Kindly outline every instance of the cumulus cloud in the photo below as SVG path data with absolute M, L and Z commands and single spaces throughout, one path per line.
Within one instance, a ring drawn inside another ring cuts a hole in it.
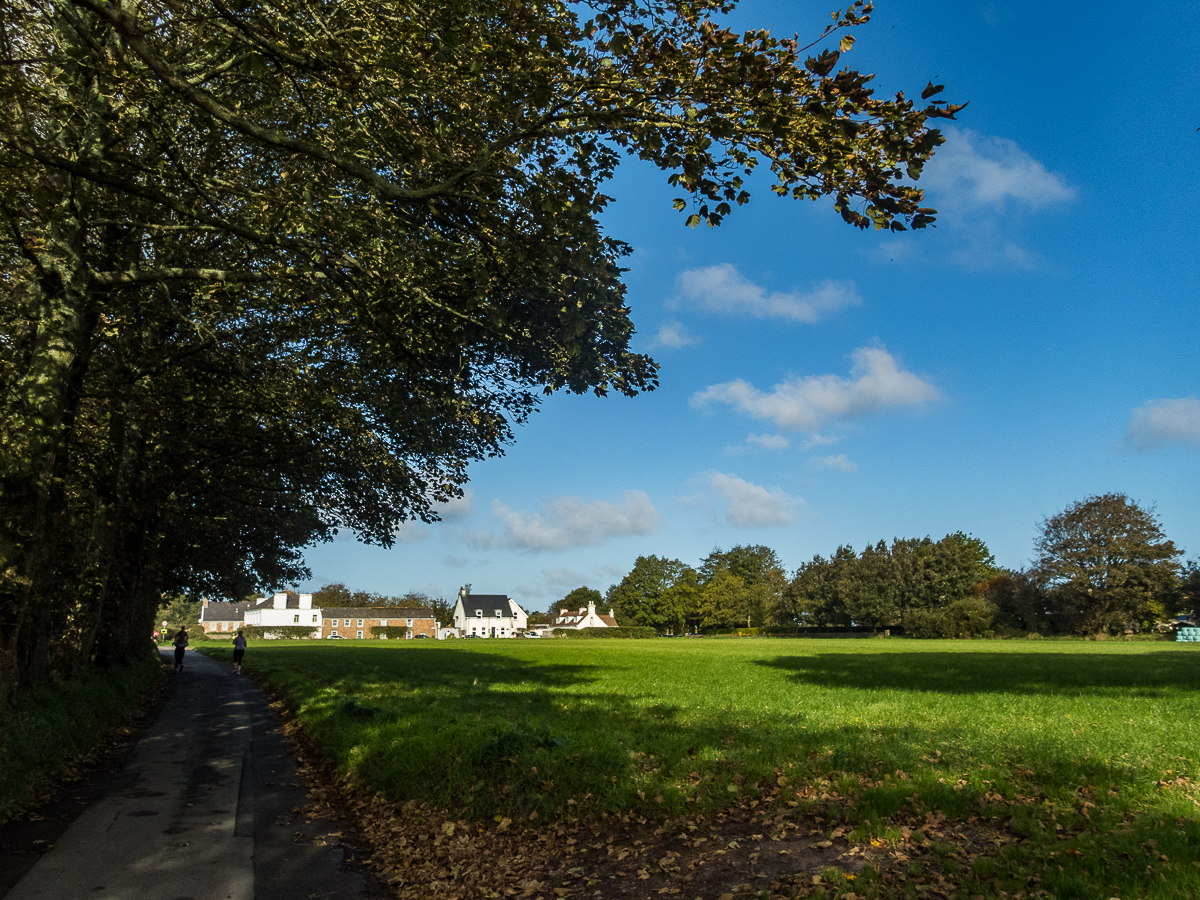
M 813 457 L 809 459 L 809 464 L 815 468 L 836 470 L 847 472 L 853 471 L 857 469 L 857 464 L 847 458 L 845 454 L 839 454 L 820 457 Z
M 1200 446 L 1200 400 L 1194 397 L 1187 398 L 1151 400 L 1134 409 L 1126 428 L 1126 442 L 1136 450 L 1154 450 L 1171 443 L 1181 443 Z
M 769 292 L 742 276 L 733 264 L 723 263 L 680 273 L 676 283 L 678 297 L 676 301 L 708 311 L 733 315 L 746 315 L 756 318 L 780 318 L 812 324 L 828 313 L 844 307 L 862 303 L 853 283 L 824 280 L 809 292 Z
M 647 494 L 641 491 L 624 491 L 623 501 L 616 504 L 601 500 L 586 501 L 576 496 L 563 496 L 543 501 L 541 513 L 513 509 L 499 501 L 493 501 L 492 513 L 504 526 L 503 533 L 477 532 L 468 536 L 469 543 L 479 548 L 501 548 L 545 551 L 602 544 L 611 537 L 650 533 L 658 527 L 659 517 Z
M 803 502 L 798 498 L 793 498 L 778 488 L 768 489 L 737 477 L 718 472 L 709 472 L 706 477 L 709 487 L 729 504 L 725 512 L 725 519 L 728 524 L 741 527 L 787 526 L 793 523 L 795 509 Z
M 1077 191 L 1060 176 L 1051 172 L 1011 140 L 983 135 L 968 129 L 943 127 L 946 141 L 927 165 L 920 181 L 939 210 L 964 212 L 983 208 L 1002 209 L 1011 202 L 1034 209 L 1072 200 Z
M 779 450 L 786 449 L 790 444 L 789 439 L 782 435 L 762 435 L 751 433 L 746 439 L 748 443 L 755 444 L 765 449 L 772 450 Z
M 679 349 L 683 347 L 699 343 L 700 338 L 692 334 L 684 324 L 672 319 L 664 322 L 655 336 L 650 341 L 650 348 L 661 347 L 672 349 Z
M 413 543 L 427 540 L 429 536 L 428 530 L 418 521 L 406 521 L 396 528 L 394 532 L 395 540 L 400 543 Z
M 471 490 L 467 488 L 461 498 L 454 499 L 445 503 L 434 504 L 434 509 L 443 521 L 459 521 L 470 517 L 474 512 L 474 496 Z
M 742 379 L 710 386 L 688 398 L 693 408 L 704 408 L 716 403 L 725 403 L 754 418 L 770 420 L 780 429 L 816 433 L 829 422 L 859 417 L 894 407 L 918 405 L 940 398 L 940 392 L 933 384 L 904 369 L 884 346 L 859 347 L 852 355 L 853 366 L 849 377 L 826 375 L 794 377 L 774 386 L 771 392 L 764 392 Z

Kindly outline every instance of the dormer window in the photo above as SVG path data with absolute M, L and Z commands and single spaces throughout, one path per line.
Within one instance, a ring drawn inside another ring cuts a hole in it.
M 481 618 L 483 617 L 483 613 L 482 609 L 477 609 L 477 618 Z
M 494 613 L 496 618 L 502 617 L 502 615 L 501 610 L 495 610 Z

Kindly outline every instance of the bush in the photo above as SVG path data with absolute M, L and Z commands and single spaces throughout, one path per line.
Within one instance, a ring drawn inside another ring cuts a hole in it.
M 0 702 L 0 822 L 4 821 L 48 786 L 59 781 L 64 766 L 99 743 L 108 729 L 132 716 L 148 689 L 161 677 L 162 664 L 157 654 L 126 667 L 91 671 L 78 677 L 17 694 L 6 703 Z
M 370 629 L 371 636 L 375 638 L 398 639 L 405 639 L 407 634 L 411 630 L 406 626 L 372 626 Z
M 305 640 L 314 638 L 319 630 L 315 627 L 291 625 L 292 626 L 244 626 L 242 630 L 248 641 L 277 639 L 292 640 Z
M 618 628 L 604 627 L 592 627 L 581 629 L 561 629 L 554 632 L 556 637 L 575 639 L 587 639 L 591 638 L 604 639 L 638 639 L 649 638 L 657 636 L 657 629 L 647 626 L 623 626 Z
M 971 596 L 959 599 L 939 609 L 926 609 L 912 610 L 905 614 L 903 621 L 906 634 L 919 638 L 943 638 L 962 639 L 994 637 L 999 613 L 997 605 L 982 597 Z

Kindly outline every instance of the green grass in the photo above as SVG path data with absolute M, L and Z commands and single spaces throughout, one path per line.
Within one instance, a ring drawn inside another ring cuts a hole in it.
M 1200 778 L 1200 658 L 1194 645 L 1166 643 L 823 641 L 755 640 L 552 641 L 255 643 L 246 666 L 270 681 L 323 752 L 352 780 L 395 801 L 416 799 L 472 817 L 586 815 L 620 810 L 660 819 L 706 813 L 785 781 L 780 800 L 854 826 L 858 839 L 893 835 L 897 824 L 935 811 L 956 820 L 997 823 L 1017 838 L 975 866 L 981 892 L 1028 890 L 1024 878 L 1035 870 L 1055 896 L 1130 896 L 1185 896 L 1200 885 L 1192 860 L 1200 859 L 1196 779 Z
M 66 766 L 93 748 L 109 730 L 131 717 L 155 680 L 161 677 L 162 666 L 156 658 L 126 667 L 90 672 L 72 680 L 57 682 L 17 696 L 9 703 L 0 702 L 0 823 L 35 799 L 60 779 Z

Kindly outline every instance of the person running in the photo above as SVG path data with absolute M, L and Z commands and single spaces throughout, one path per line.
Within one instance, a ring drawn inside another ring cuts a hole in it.
M 233 674 L 240 676 L 241 664 L 245 651 L 247 645 L 247 641 L 241 629 L 239 629 L 236 636 L 233 641 L 233 657 L 234 663 Z
M 185 650 L 188 645 L 189 640 L 186 628 L 181 628 L 174 638 L 175 672 L 178 673 L 183 671 Z

